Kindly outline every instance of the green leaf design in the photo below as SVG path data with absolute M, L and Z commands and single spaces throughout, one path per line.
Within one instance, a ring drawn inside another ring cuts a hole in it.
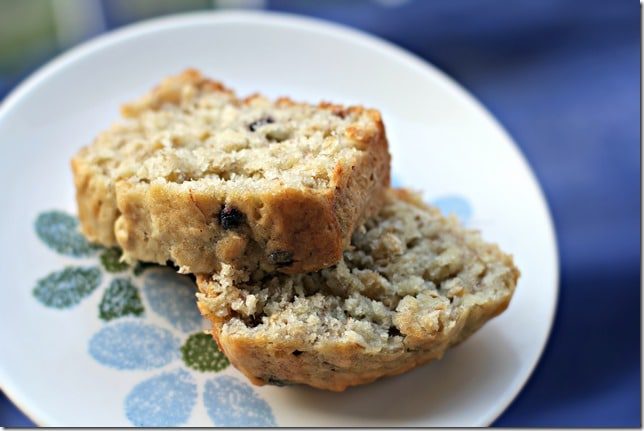
M 144 309 L 138 290 L 128 279 L 122 278 L 117 278 L 112 281 L 106 290 L 99 305 L 99 316 L 102 320 L 109 321 L 113 319 L 129 315 L 138 316 L 143 315 Z
M 39 280 L 32 292 L 36 299 L 44 305 L 49 307 L 61 309 L 69 308 L 80 303 L 83 299 L 91 294 L 98 286 L 101 280 L 101 270 L 97 267 L 67 267 L 60 271 L 54 272 Z
M 182 358 L 185 364 L 189 367 L 202 372 L 209 371 L 220 371 L 226 368 L 229 364 L 228 360 L 218 347 L 211 335 L 204 333 L 197 333 L 189 336 L 181 349 Z
M 78 220 L 74 217 L 61 211 L 50 211 L 39 214 L 35 222 L 35 229 L 38 236 L 48 247 L 61 254 L 76 257 L 85 257 L 93 255 L 102 248 L 100 245 L 92 244 L 87 241 L 80 232 L 78 228 Z
M 122 255 L 122 250 L 117 247 L 112 247 L 104 250 L 100 257 L 101 262 L 106 271 L 114 273 L 117 272 L 121 272 L 127 269 L 129 266 L 127 263 L 119 261 Z

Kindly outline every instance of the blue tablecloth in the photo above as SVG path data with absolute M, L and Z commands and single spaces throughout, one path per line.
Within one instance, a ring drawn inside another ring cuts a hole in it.
M 389 40 L 421 56 L 451 75 L 479 98 L 491 110 L 514 137 L 532 165 L 544 189 L 555 221 L 560 250 L 561 276 L 560 301 L 553 332 L 541 362 L 523 391 L 495 424 L 501 426 L 637 426 L 641 425 L 640 398 L 640 126 L 639 91 L 640 10 L 636 1 L 488 0 L 391 1 L 286 1 L 268 0 L 266 8 L 310 15 L 350 25 Z M 5 399 L 0 399 L 0 425 L 28 425 L 30 422 Z M 102 1 L 108 29 L 124 23 L 111 13 L 112 2 Z

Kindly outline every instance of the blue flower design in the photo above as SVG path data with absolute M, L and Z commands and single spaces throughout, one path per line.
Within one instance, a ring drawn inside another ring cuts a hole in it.
M 258 397 L 248 385 L 231 376 L 223 376 L 213 378 L 206 382 L 204 394 L 204 401 L 208 414 L 215 425 L 237 427 L 275 427 L 276 423 L 270 406 L 262 399 Z
M 133 387 L 124 400 L 124 414 L 134 426 L 176 426 L 188 423 L 198 397 L 199 385 L 194 377 L 195 372 L 220 372 L 228 368 L 228 362 L 212 339 L 201 332 L 203 321 L 195 302 L 195 286 L 189 277 L 178 274 L 171 269 L 143 263 L 130 267 L 119 262 L 120 250 L 107 249 L 88 243 L 78 230 L 78 219 L 60 211 L 50 211 L 39 215 L 35 223 L 35 233 L 47 247 L 61 254 L 73 257 L 96 257 L 97 265 L 89 267 L 67 267 L 38 280 L 33 292 L 34 297 L 44 306 L 61 310 L 71 308 L 98 291 L 106 272 L 120 272 L 123 276 L 115 278 L 104 289 L 97 316 L 108 322 L 89 339 L 88 352 L 99 364 L 118 370 L 147 370 L 158 369 L 180 360 L 184 366 L 149 377 Z M 219 426 L 234 426 L 239 424 L 259 426 L 275 426 L 275 421 L 269 404 L 260 398 L 248 384 L 229 376 L 220 376 L 206 382 L 203 397 L 209 417 Z M 145 323 L 148 313 L 144 311 L 146 301 L 153 311 L 165 319 L 170 328 Z M 100 261 L 96 255 L 103 248 Z
M 202 329 L 203 319 L 195 304 L 195 284 L 188 276 L 180 275 L 170 268 L 159 268 L 146 271 L 144 276 L 143 289 L 149 304 L 154 311 L 168 320 L 170 324 L 185 332 Z
M 101 364 L 118 369 L 135 369 L 142 370 L 160 367 L 169 363 L 179 356 L 180 341 L 168 331 L 151 325 L 133 321 L 125 321 L 106 326 L 92 337 L 89 344 L 89 351 L 92 357 Z
M 457 216 L 462 223 L 467 224 L 472 216 L 473 211 L 467 199 L 458 195 L 447 195 L 434 200 L 432 203 L 441 210 L 442 214 L 448 215 L 453 214 Z
M 109 328 L 115 328 L 105 339 L 109 339 L 107 350 L 115 353 L 107 355 L 108 361 L 96 359 L 103 364 L 121 369 L 124 363 L 136 365 L 137 369 L 148 369 L 153 362 L 159 368 L 176 359 L 180 351 L 192 348 L 193 344 L 188 342 L 194 336 L 187 337 L 190 331 L 201 328 L 203 319 L 199 313 L 194 296 L 195 286 L 191 279 L 168 268 L 149 269 L 143 276 L 143 294 L 153 311 L 160 315 L 176 330 L 184 334 L 183 346 L 166 330 L 151 325 L 124 323 L 120 325 L 108 325 L 96 334 L 94 338 Z M 197 400 L 198 387 L 192 375 L 191 371 L 202 371 L 194 365 L 205 361 L 186 362 L 186 358 L 202 355 L 212 363 L 212 349 L 217 347 L 211 339 L 212 347 L 207 351 L 193 351 L 183 357 L 184 367 L 152 377 L 136 385 L 124 400 L 125 413 L 131 424 L 139 426 L 173 426 L 184 425 L 188 420 Z M 217 426 L 261 426 L 275 422 L 270 406 L 256 394 L 249 385 L 229 376 L 223 376 L 206 382 L 204 400 L 210 417 Z M 210 402 L 218 399 L 221 407 L 230 412 L 226 416 L 218 410 L 216 415 Z M 233 395 L 227 397 L 220 394 L 229 392 Z M 159 359 L 153 360 L 153 355 L 158 355 Z M 221 368 L 210 368 L 211 372 Z
M 44 305 L 53 308 L 63 309 L 72 307 L 78 304 L 85 298 L 89 296 L 99 285 L 101 281 L 101 270 L 97 267 L 67 267 L 62 270 L 52 273 L 37 281 L 36 285 L 32 292 L 35 298 Z
M 188 420 L 196 402 L 197 396 L 197 387 L 191 374 L 184 370 L 180 369 L 172 372 L 163 373 L 142 382 L 135 386 L 125 400 L 125 406 L 126 416 L 134 426 L 151 427 L 174 426 L 185 424 Z
M 402 187 L 402 184 L 399 179 L 397 175 L 393 174 L 392 174 L 390 179 L 391 187 L 395 188 L 399 188 Z
M 445 195 L 435 199 L 431 203 L 438 208 L 439 208 L 444 215 L 448 215 L 452 214 L 456 215 L 463 224 L 467 224 L 470 220 L 473 214 L 473 209 L 468 199 L 463 196 L 453 194 L 455 195 Z M 391 179 L 391 186 L 395 188 L 405 187 L 394 173 Z
M 61 211 L 49 211 L 40 214 L 35 221 L 35 228 L 37 236 L 51 249 L 61 254 L 76 257 L 85 257 L 94 255 L 101 247 L 95 244 L 91 244 L 83 237 L 78 228 L 78 220 L 74 217 Z

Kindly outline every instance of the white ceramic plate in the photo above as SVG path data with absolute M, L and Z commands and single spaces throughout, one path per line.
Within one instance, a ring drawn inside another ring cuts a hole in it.
M 556 244 L 547 205 L 531 171 L 509 136 L 472 96 L 435 68 L 387 43 L 346 28 L 309 19 L 265 13 L 206 13 L 170 17 L 131 26 L 91 41 L 59 57 L 28 79 L 5 100 L 0 110 L 0 183 L 5 186 L 0 224 L 2 277 L 0 384 L 9 397 L 38 424 L 53 426 L 189 425 L 382 426 L 487 425 L 511 402 L 533 370 L 547 339 L 555 310 L 558 274 Z M 306 101 L 328 100 L 374 106 L 382 110 L 391 146 L 395 183 L 424 191 L 425 198 L 456 214 L 513 255 L 522 275 L 510 309 L 442 359 L 406 374 L 337 394 L 300 387 L 253 387 L 195 335 L 202 327 L 189 289 L 173 285 L 186 282 L 170 272 L 153 268 L 136 277 L 131 271 L 111 273 L 102 268 L 95 250 L 88 249 L 74 229 L 75 202 L 69 163 L 71 155 L 117 118 L 119 104 L 141 94 L 163 77 L 194 66 L 244 94 L 259 90 L 271 96 L 287 95 Z M 197 372 L 194 357 L 204 367 L 215 371 Z M 194 360 L 182 360 L 182 344 Z

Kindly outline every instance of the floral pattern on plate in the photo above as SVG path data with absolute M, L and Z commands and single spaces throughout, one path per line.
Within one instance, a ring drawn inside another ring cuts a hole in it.
M 101 295 L 96 317 L 105 323 L 88 341 L 88 354 L 102 366 L 122 371 L 160 369 L 167 366 L 172 368 L 143 380 L 132 388 L 124 400 L 124 414 L 134 426 L 161 427 L 185 425 L 189 420 L 201 393 L 201 399 L 214 425 L 256 427 L 277 425 L 270 405 L 258 395 L 252 387 L 239 378 L 229 375 L 217 375 L 228 368 L 229 363 L 210 335 L 203 333 L 203 320 L 196 306 L 194 284 L 190 277 L 178 274 L 171 268 L 141 263 L 132 267 L 120 261 L 121 251 L 117 248 L 106 248 L 88 242 L 78 231 L 78 219 L 61 211 L 49 211 L 38 215 L 35 224 L 36 236 L 53 251 L 70 257 L 96 259 L 95 265 L 86 266 L 69 266 L 53 272 L 38 280 L 32 294 L 45 307 L 62 310 L 78 306 L 92 295 Z M 213 374 L 201 390 L 195 374 L 206 372 Z M 151 323 L 147 318 L 150 312 L 162 317 L 167 327 Z M 112 275 L 110 283 L 104 281 Z

